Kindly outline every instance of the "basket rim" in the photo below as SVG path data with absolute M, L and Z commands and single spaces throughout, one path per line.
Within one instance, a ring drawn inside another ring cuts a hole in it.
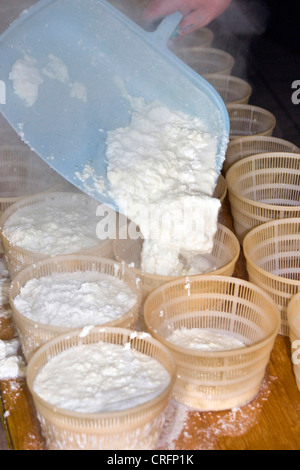
M 259 135 L 252 135 L 248 136 L 242 136 L 230 141 L 228 144 L 227 150 L 228 150 L 232 147 L 236 146 L 236 145 L 241 143 L 241 144 L 254 141 L 265 142 L 269 141 L 278 143 L 287 144 L 295 147 L 295 149 L 299 149 L 299 152 L 294 152 L 296 153 L 300 153 L 300 147 L 299 147 L 292 142 L 288 140 L 281 138 L 273 136 Z M 276 153 L 274 152 L 263 152 L 266 153 Z M 253 155 L 256 155 L 255 152 Z M 243 157 L 246 158 L 248 157 Z
M 137 281 L 137 277 L 135 273 L 130 270 L 126 265 L 123 265 L 117 261 L 98 256 L 88 255 L 79 255 L 73 254 L 71 255 L 62 255 L 53 257 L 49 257 L 38 262 L 33 265 L 28 266 L 19 271 L 13 279 L 9 291 L 9 305 L 15 315 L 23 320 L 34 328 L 46 329 L 52 333 L 57 333 L 58 330 L 62 334 L 84 328 L 84 326 L 91 326 L 89 325 L 85 325 L 81 327 L 72 327 L 52 325 L 43 323 L 33 320 L 20 312 L 15 306 L 14 301 L 15 296 L 12 296 L 12 291 L 15 285 L 19 293 L 21 288 L 30 280 L 36 278 L 32 276 L 24 283 L 20 283 L 20 278 L 22 279 L 28 272 L 37 270 L 42 266 L 51 264 L 52 265 L 62 264 L 69 261 L 92 261 L 96 263 L 103 263 L 111 265 L 117 265 L 123 271 L 127 273 L 133 280 Z M 93 327 L 99 326 L 100 327 L 113 326 L 113 323 L 124 319 L 128 316 L 130 316 L 130 312 L 140 306 L 142 301 L 142 293 L 135 282 L 133 287 L 129 286 L 137 297 L 135 304 L 131 309 L 121 316 L 110 322 L 104 323 L 100 325 L 93 325 Z M 62 271 L 63 274 L 69 272 L 67 271 Z M 73 272 L 70 271 L 71 275 Z
M 76 412 L 53 406 L 42 398 L 34 391 L 33 385 L 28 377 L 30 371 L 36 369 L 36 365 L 34 368 L 34 363 L 41 354 L 52 346 L 64 340 L 73 337 L 80 337 L 81 328 L 72 332 L 60 335 L 41 346 L 33 355 L 29 361 L 27 367 L 26 382 L 33 398 L 40 402 L 44 407 L 52 411 L 55 407 L 55 413 L 65 416 L 71 419 L 81 419 L 83 418 L 88 421 L 107 420 L 112 414 L 116 419 L 131 415 L 139 414 L 143 409 L 147 409 L 160 402 L 162 398 L 170 393 L 174 385 L 176 378 L 176 373 L 177 367 L 174 359 L 168 349 L 152 336 L 149 333 L 136 331 L 118 327 L 94 327 L 92 331 L 95 331 L 119 334 L 127 334 L 129 340 L 136 338 L 154 343 L 158 348 L 162 350 L 172 366 L 172 373 L 170 373 L 170 381 L 167 387 L 158 395 L 151 400 L 137 406 L 127 409 L 119 411 L 111 412 L 92 413 Z M 51 357 L 57 356 L 57 354 Z M 88 343 L 92 344 L 96 343 Z
M 162 342 L 173 350 L 186 355 L 195 356 L 200 356 L 205 358 L 224 357 L 232 356 L 234 354 L 240 354 L 252 352 L 262 348 L 277 336 L 280 330 L 281 318 L 279 309 L 275 302 L 269 295 L 269 294 L 258 286 L 242 279 L 233 277 L 223 276 L 190 276 L 183 279 L 182 278 L 165 284 L 154 289 L 148 296 L 144 304 L 143 310 L 145 322 L 151 333 L 152 329 L 147 321 L 145 313 L 146 309 L 152 298 L 154 296 L 161 290 L 162 291 L 169 287 L 186 282 L 200 281 L 204 282 L 208 281 L 213 282 L 215 281 L 233 283 L 246 286 L 259 293 L 268 300 L 274 309 L 274 314 L 276 311 L 277 321 L 277 326 L 272 329 L 275 330 L 262 340 L 248 346 L 227 351 L 199 351 L 185 348 L 172 344 L 156 333 L 152 333 L 155 337 L 159 337 Z
M 200 46 L 195 45 L 193 46 L 183 46 L 182 49 L 185 49 L 198 51 L 212 53 L 219 56 L 223 56 L 227 58 L 232 62 L 234 63 L 235 62 L 235 58 L 233 55 L 226 51 L 222 49 L 216 47 L 212 47 Z
M 207 73 L 209 74 L 205 74 L 205 78 L 208 79 L 224 80 L 231 82 L 239 83 L 247 86 L 247 88 L 252 90 L 252 87 L 250 83 L 246 81 L 246 80 L 234 75 L 225 74 L 221 73 Z
M 276 281 L 281 283 L 300 287 L 300 281 L 296 281 L 291 279 L 284 278 L 281 276 L 275 275 L 257 265 L 251 258 L 249 253 L 247 251 L 247 247 L 249 240 L 259 232 L 266 230 L 270 227 L 278 225 L 296 224 L 300 224 L 300 218 L 287 218 L 281 219 L 273 220 L 266 222 L 255 227 L 247 233 L 243 241 L 243 252 L 247 263 L 249 263 L 255 270 L 268 277 Z
M 195 39 L 196 39 L 203 34 L 203 36 L 207 38 L 211 44 L 214 39 L 215 35 L 213 31 L 209 27 L 205 26 L 203 26 L 192 33 Z M 204 45 L 202 46 L 198 46 L 201 47 L 207 47 Z M 178 44 L 179 46 L 181 45 L 179 44 Z
M 18 211 L 18 210 L 28 206 L 32 202 L 42 203 L 50 199 L 66 200 L 68 198 L 75 198 L 86 199 L 88 202 L 100 205 L 103 204 L 84 193 L 56 191 L 46 191 L 24 197 L 7 207 L 0 215 L 0 239 L 4 240 L 6 244 L 13 248 L 13 250 L 26 254 L 28 256 L 33 256 L 40 261 L 51 256 L 50 254 L 31 251 L 11 243 L 8 238 L 4 235 L 3 231 L 6 221 Z M 89 254 L 90 251 L 98 247 L 103 243 L 109 241 L 109 239 L 104 240 L 100 240 L 89 248 L 86 248 L 75 253 L 69 253 L 65 255 L 82 254 Z
M 243 158 L 233 163 L 226 173 L 226 180 L 229 193 L 234 196 L 239 200 L 243 202 L 251 205 L 257 207 L 266 209 L 270 211 L 280 211 L 293 212 L 300 209 L 300 201 L 299 205 L 289 206 L 263 203 L 261 202 L 255 201 L 239 194 L 238 191 L 231 187 L 230 181 L 233 172 L 239 167 L 246 164 L 250 161 L 264 160 L 269 157 L 271 158 L 282 157 L 286 159 L 289 158 L 295 158 L 300 161 L 300 153 L 282 152 L 267 152 L 265 153 L 254 154 Z
M 227 264 L 220 268 L 211 272 L 217 273 L 222 270 L 222 271 L 227 267 L 231 266 L 231 265 L 236 263 L 240 255 L 241 247 L 237 237 L 233 231 L 226 226 L 218 222 L 217 226 L 223 231 L 228 234 L 236 246 L 236 253 L 234 257 Z M 161 280 L 165 282 L 171 282 L 175 280 L 179 279 L 183 276 L 163 276 L 156 274 L 144 272 L 141 269 L 133 267 L 130 267 L 130 269 L 140 276 L 144 276 L 151 280 L 157 281 Z M 115 256 L 115 246 L 118 240 L 113 240 L 112 242 L 114 254 Z M 125 261 L 120 259 L 119 263 L 125 263 L 128 267 L 128 265 Z M 194 275 L 188 276 L 192 278 L 199 276 L 199 274 Z M 118 258 L 120 257 L 115 257 Z
M 229 104 L 231 103 L 227 104 L 226 105 L 228 111 L 236 109 L 238 110 L 241 109 L 252 111 L 256 111 L 260 113 L 268 116 L 274 121 L 276 126 L 276 116 L 269 110 L 260 106 L 249 104 Z

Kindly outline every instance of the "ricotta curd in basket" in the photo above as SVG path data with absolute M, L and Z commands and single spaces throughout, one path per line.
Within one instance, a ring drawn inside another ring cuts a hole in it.
M 182 328 L 176 329 L 165 339 L 171 343 L 179 347 L 201 351 L 222 351 L 238 349 L 246 346 L 244 342 L 229 333 L 215 331 L 210 329 L 194 328 L 189 329 L 187 328 Z
M 33 384 L 34 391 L 43 399 L 53 406 L 63 409 L 83 413 L 104 413 L 120 411 L 134 407 L 146 402 L 156 397 L 169 385 L 170 375 L 166 370 L 157 360 L 138 351 L 131 349 L 129 344 L 123 346 L 110 343 L 99 342 L 94 344 L 73 347 L 54 356 L 44 365 L 36 377 Z
M 14 297 L 13 302 L 19 313 L 33 321 L 46 325 L 74 328 L 90 325 L 101 325 L 115 320 L 127 314 L 137 302 L 137 296 L 126 283 L 122 280 L 104 273 L 90 272 L 76 272 L 74 273 L 57 273 L 30 280 L 20 289 L 20 293 Z
M 91 204 L 91 198 L 80 194 L 66 194 L 65 199 L 49 196 L 44 200 L 28 206 L 21 207 L 6 220 L 2 229 L 3 234 L 11 244 L 32 252 L 50 255 L 60 255 L 74 253 L 98 245 L 100 241 L 97 236 L 96 229 L 97 224 L 96 213 L 96 205 Z

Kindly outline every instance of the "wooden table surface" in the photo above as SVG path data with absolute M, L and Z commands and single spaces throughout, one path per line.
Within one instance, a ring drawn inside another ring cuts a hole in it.
M 290 342 L 288 338 L 278 335 L 260 391 L 254 400 L 246 406 L 222 412 L 201 412 L 190 409 L 171 400 L 166 411 L 166 422 L 156 450 L 300 450 L 300 394 L 295 381 L 292 367 Z M 8 446 L 14 450 L 46 450 L 45 442 L 41 433 L 34 406 L 24 378 L 16 380 L 0 381 L 0 412 L 7 434 Z M 10 319 L 4 319 L 0 317 L 0 339 L 9 340 L 16 334 Z M 232 221 L 227 197 L 223 203 L 220 215 L 220 222 L 232 229 Z M 234 276 L 247 279 L 244 259 L 242 254 L 237 264 Z

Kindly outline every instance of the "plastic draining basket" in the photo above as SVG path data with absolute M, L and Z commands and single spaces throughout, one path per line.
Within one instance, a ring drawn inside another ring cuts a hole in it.
M 235 60 L 233 56 L 227 52 L 220 49 L 213 48 L 211 47 L 185 46 L 179 47 L 176 48 L 176 55 L 191 68 L 204 77 L 208 74 L 215 74 L 230 75 L 235 64 Z
M 30 148 L 25 145 L 6 145 L 0 147 L 0 214 L 8 208 L 12 204 L 25 197 L 54 189 L 60 180 L 56 173 L 49 168 Z
M 48 324 L 43 324 L 27 317 L 18 310 L 15 305 L 14 300 L 29 280 L 41 278 L 56 273 L 64 273 L 69 274 L 72 279 L 72 273 L 82 273 L 86 272 L 101 273 L 124 281 L 136 296 L 136 303 L 126 314 L 114 320 L 97 326 L 116 326 L 124 328 L 133 328 L 137 322 L 141 300 L 141 293 L 137 286 L 137 280 L 135 274 L 127 268 L 119 264 L 112 260 L 90 256 L 63 256 L 47 259 L 42 261 L 37 264 L 28 267 L 20 271 L 13 280 L 9 296 L 9 302 L 13 313 L 12 317 L 17 330 L 25 358 L 28 362 L 32 355 L 41 345 L 55 337 L 79 328 L 55 326 L 51 325 L 51 317 Z M 84 325 L 84 318 L 82 327 L 91 325 Z
M 269 111 L 260 107 L 247 104 L 228 104 L 227 106 L 230 122 L 230 140 L 243 136 L 261 135 L 272 136 L 274 130 L 277 122 L 276 117 Z
M 209 276 L 177 280 L 159 287 L 147 297 L 144 307 L 145 322 L 150 333 L 171 351 L 177 366 L 177 378 L 173 390 L 173 395 L 176 400 L 195 409 L 217 411 L 242 406 L 253 399 L 259 391 L 274 343 L 280 327 L 280 317 L 278 309 L 274 302 L 264 291 L 248 282 L 239 279 L 220 276 Z M 213 330 L 219 333 L 230 334 L 243 342 L 246 347 L 227 351 L 203 351 L 181 347 L 168 341 L 169 333 L 182 328 L 192 329 L 196 328 Z
M 64 202 L 69 203 L 74 201 L 74 207 L 76 210 L 76 199 L 86 201 L 86 207 L 95 221 L 95 241 L 95 245 L 76 253 L 80 254 L 98 256 L 107 258 L 111 258 L 113 255 L 111 239 L 103 240 L 97 240 L 96 234 L 97 226 L 101 219 L 97 215 L 97 210 L 101 204 L 95 200 L 82 193 L 55 192 L 51 193 L 39 194 L 31 197 L 25 198 L 20 201 L 13 204 L 4 212 L 0 218 L 0 227 L 3 247 L 7 261 L 9 272 L 12 279 L 22 268 L 36 263 L 52 255 L 30 251 L 13 244 L 7 239 L 3 233 L 5 225 L 9 218 L 23 208 L 28 207 L 32 207 L 32 211 L 50 202 L 57 205 L 58 208 L 62 207 Z M 115 212 L 110 210 L 109 217 L 113 217 L 112 223 L 117 223 L 118 216 Z M 75 253 L 65 253 L 66 255 L 75 254 Z M 70 246 L 70 251 L 73 249 Z M 116 218 L 114 219 L 114 214 Z
M 154 289 L 164 283 L 175 279 L 175 276 L 162 276 L 144 272 L 140 269 L 141 263 L 141 256 L 143 244 L 143 240 L 140 238 L 136 240 L 130 239 L 121 239 L 113 241 L 113 247 L 115 258 L 120 262 L 125 262 L 141 281 L 141 288 L 144 299 Z M 237 238 L 233 232 L 222 224 L 218 224 L 218 229 L 215 237 L 213 249 L 211 253 L 203 256 L 213 268 L 208 274 L 229 276 L 233 275 L 236 263 L 240 253 L 240 245 Z
M 273 153 L 252 155 L 237 162 L 229 169 L 226 175 L 230 205 L 234 222 L 235 232 L 242 244 L 245 236 L 251 229 L 263 223 L 271 220 L 295 217 L 300 217 L 300 154 L 291 153 Z
M 290 330 L 291 351 L 292 355 L 292 360 L 297 386 L 300 392 L 300 294 L 296 294 L 288 304 L 287 313 L 288 322 Z
M 246 81 L 240 78 L 231 75 L 211 74 L 212 75 L 206 74 L 205 78 L 217 91 L 220 95 L 226 104 L 248 104 L 250 98 L 252 93 L 252 88 L 250 84 Z
M 216 187 L 214 192 L 213 197 L 219 199 L 221 203 L 223 202 L 227 194 L 227 189 L 228 191 L 226 180 L 224 176 L 220 174 L 218 179 Z
M 262 153 L 280 152 L 295 153 L 300 153 L 300 148 L 288 141 L 278 138 L 270 136 L 254 136 L 250 137 L 243 137 L 235 139 L 229 142 L 226 154 L 226 158 L 223 167 L 223 169 L 226 173 L 230 167 L 236 162 L 246 157 Z
M 176 372 L 176 366 L 170 353 L 162 344 L 149 335 L 115 327 L 113 328 L 95 328 L 86 336 L 80 337 L 79 333 L 74 332 L 56 338 L 42 346 L 33 356 L 27 368 L 27 380 L 41 424 L 43 434 L 45 437 L 47 448 L 51 450 L 150 450 L 154 449 L 163 427 L 165 417 L 164 411 L 169 400 L 174 383 Z M 169 373 L 171 378 L 170 383 L 159 396 L 139 406 L 126 410 L 112 413 L 90 414 L 77 413 L 55 408 L 40 398 L 34 391 L 33 387 L 36 376 L 49 359 L 68 349 L 81 344 L 92 344 L 100 341 L 120 345 L 124 345 L 154 358 L 162 364 Z
M 276 220 L 263 224 L 249 232 L 245 238 L 243 248 L 246 260 L 246 264 L 250 282 L 252 282 L 265 290 L 273 299 L 280 309 L 281 315 L 281 334 L 285 336 L 289 336 L 289 328 L 287 318 L 287 310 L 288 304 L 292 297 L 300 291 L 300 218 L 288 219 Z

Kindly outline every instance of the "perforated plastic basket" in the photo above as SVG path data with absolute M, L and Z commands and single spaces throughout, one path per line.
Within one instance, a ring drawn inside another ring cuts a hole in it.
M 213 197 L 219 199 L 221 203 L 223 202 L 227 194 L 227 189 L 228 191 L 227 184 L 225 177 L 222 175 L 220 175 L 218 179 L 216 187 L 214 192 Z
M 115 258 L 120 262 L 125 262 L 141 281 L 141 288 L 144 298 L 155 288 L 166 282 L 174 280 L 177 276 L 162 276 L 143 272 L 140 267 L 141 265 L 141 256 L 143 244 L 143 240 L 120 239 L 113 241 L 113 247 Z M 208 274 L 231 276 L 234 272 L 235 266 L 240 253 L 240 245 L 234 233 L 222 224 L 218 224 L 218 229 L 215 238 L 213 249 L 211 253 L 203 256 L 213 268 Z
M 250 84 L 246 81 L 237 77 L 229 75 L 212 74 L 210 75 L 205 75 L 206 80 L 210 82 L 212 86 L 216 89 L 226 104 L 248 104 L 250 98 L 252 93 L 252 88 Z
M 223 50 L 210 47 L 189 46 L 176 48 L 176 55 L 191 68 L 204 77 L 209 74 L 215 74 L 230 75 L 235 64 L 235 60 L 233 56 L 227 52 L 223 51 Z
M 146 300 L 144 307 L 145 322 L 150 333 L 169 349 L 173 356 L 177 365 L 177 379 L 172 393 L 176 400 L 195 409 L 216 411 L 242 406 L 254 398 L 259 391 L 274 343 L 280 327 L 280 318 L 278 308 L 270 297 L 262 290 L 250 283 L 239 279 L 220 276 L 201 276 L 188 279 L 180 279 L 161 286 L 151 293 Z M 218 333 L 230 334 L 244 343 L 247 347 L 226 351 L 204 351 L 181 347 L 170 342 L 167 337 L 174 331 L 182 328 L 192 329 L 196 328 L 213 330 Z
M 48 324 L 44 324 L 29 318 L 17 309 L 15 305 L 14 300 L 28 281 L 51 275 L 55 273 L 69 273 L 72 280 L 72 273 L 83 273 L 87 272 L 102 273 L 117 279 L 123 280 L 126 284 L 136 296 L 136 304 L 125 314 L 113 321 L 108 321 L 96 326 L 116 326 L 124 328 L 134 328 L 137 321 L 141 300 L 141 293 L 137 286 L 137 280 L 135 274 L 127 268 L 111 260 L 90 256 L 65 256 L 60 257 L 50 258 L 28 267 L 22 270 L 17 274 L 12 283 L 9 299 L 11 308 L 13 313 L 13 320 L 17 329 L 25 359 L 29 361 L 32 355 L 41 345 L 57 336 L 61 335 L 69 331 L 79 329 L 69 326 L 54 326 L 51 322 L 51 317 Z M 85 324 L 83 319 L 82 327 L 91 325 Z
M 164 414 L 174 383 L 176 372 L 176 367 L 173 359 L 168 350 L 159 342 L 146 333 L 140 333 L 114 327 L 115 328 L 95 328 L 86 336 L 80 337 L 78 332 L 73 332 L 56 338 L 42 346 L 33 356 L 27 368 L 27 383 L 33 397 L 34 403 L 40 419 L 42 430 L 48 449 L 53 450 L 150 450 L 154 449 L 162 430 L 165 418 Z M 53 357 L 66 350 L 81 344 L 93 344 L 100 341 L 120 345 L 124 345 L 154 358 L 159 361 L 170 374 L 170 383 L 159 396 L 139 406 L 118 412 L 110 412 L 98 414 L 88 414 L 71 412 L 56 408 L 43 400 L 35 393 L 33 387 L 36 376 L 44 365 Z
M 58 175 L 45 164 L 27 145 L 10 145 L 0 146 L 0 214 L 12 204 L 25 197 L 47 191 L 53 190 L 61 180 Z
M 57 204 L 58 209 L 65 203 L 74 201 L 74 210 L 76 210 L 76 200 L 84 200 L 87 204 L 87 208 L 90 212 L 91 216 L 95 221 L 95 236 L 96 234 L 97 224 L 100 220 L 100 217 L 97 217 L 97 209 L 101 204 L 95 200 L 81 193 L 56 192 L 52 193 L 41 194 L 23 199 L 12 205 L 4 212 L 0 218 L 0 226 L 2 242 L 8 265 L 11 279 L 23 268 L 36 263 L 52 255 L 49 253 L 40 253 L 27 250 L 13 244 L 7 239 L 3 233 L 5 225 L 9 218 L 23 208 L 31 206 L 33 211 L 49 202 Z M 95 241 L 95 245 L 76 253 L 79 255 L 90 255 L 111 258 L 113 257 L 112 243 L 111 239 Z M 110 211 L 108 216 L 113 218 L 113 223 L 117 223 L 118 217 L 114 211 Z M 69 251 L 66 255 L 74 254 L 70 245 Z
M 293 366 L 297 386 L 300 392 L 300 294 L 296 294 L 288 304 L 287 315 L 290 332 L 291 350 Z
M 271 220 L 295 217 L 300 217 L 300 154 L 292 153 L 277 153 L 258 154 L 246 157 L 232 165 L 226 175 L 230 205 L 234 221 L 235 231 L 242 244 L 245 236 L 251 229 L 263 223 Z
M 243 137 L 235 139 L 229 142 L 226 154 L 226 158 L 223 165 L 223 169 L 226 173 L 234 163 L 246 157 L 263 153 L 279 152 L 296 153 L 300 153 L 300 148 L 290 142 L 280 138 L 265 136 L 253 136 L 251 137 Z
M 287 310 L 288 304 L 292 297 L 300 291 L 300 218 L 291 219 L 275 220 L 261 225 L 255 228 L 245 237 L 243 247 L 250 281 L 262 288 L 271 296 L 280 309 L 281 315 L 281 334 L 285 336 L 289 336 L 289 327 L 287 319 Z
M 260 107 L 247 104 L 228 104 L 227 106 L 230 122 L 230 140 L 243 136 L 261 135 L 272 136 L 274 130 L 277 122 L 276 117 L 269 111 Z

